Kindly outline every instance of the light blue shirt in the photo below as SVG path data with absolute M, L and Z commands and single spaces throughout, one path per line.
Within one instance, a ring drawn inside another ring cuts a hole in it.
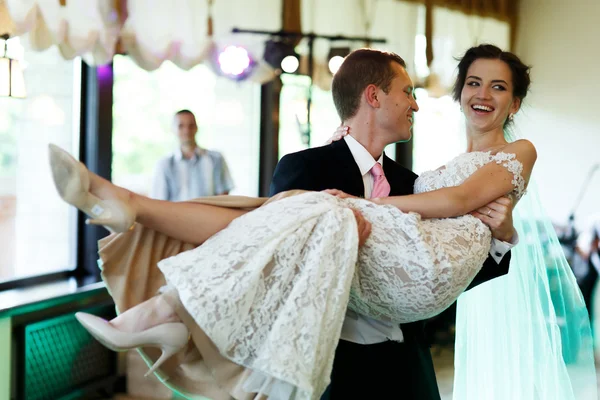
M 224 158 L 219 152 L 204 149 L 197 147 L 194 156 L 189 159 L 185 159 L 180 150 L 160 160 L 156 167 L 150 197 L 157 199 L 173 201 L 185 201 L 196 198 L 208 196 L 220 195 L 230 191 L 234 187 L 233 182 Z

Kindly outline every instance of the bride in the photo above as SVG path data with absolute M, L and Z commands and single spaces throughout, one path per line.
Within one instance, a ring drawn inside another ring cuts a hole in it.
M 425 319 L 438 314 L 454 302 L 476 275 L 490 251 L 491 232 L 479 219 L 467 214 L 508 193 L 518 202 L 525 192 L 536 158 L 535 146 L 524 140 L 507 143 L 501 129 L 492 133 L 486 149 L 471 149 L 439 169 L 423 174 L 415 183 L 415 195 L 385 197 L 369 200 L 357 199 L 335 190 L 321 192 L 289 191 L 268 200 L 232 197 L 207 198 L 199 202 L 171 203 L 145 199 L 113 185 L 94 174 L 57 147 L 50 146 L 52 172 L 58 190 L 63 199 L 93 217 L 91 223 L 102 224 L 121 235 L 104 240 L 100 251 L 104 272 L 115 263 L 123 264 L 123 243 L 136 251 L 156 252 L 129 262 L 127 273 L 141 273 L 134 265 L 157 263 L 164 280 L 160 295 L 144 303 L 133 301 L 123 307 L 126 288 L 108 285 L 122 314 L 109 323 L 91 315 L 78 312 L 77 318 L 99 341 L 116 350 L 138 347 L 159 347 L 162 353 L 149 372 L 155 371 L 177 352 L 200 353 L 204 359 L 225 358 L 236 371 L 232 375 L 223 368 L 213 370 L 212 377 L 234 397 L 245 398 L 252 392 L 275 398 L 318 399 L 327 385 L 346 307 L 375 319 L 401 323 Z M 515 96 L 510 79 L 493 86 L 503 121 L 508 121 L 518 111 L 522 97 Z M 462 87 L 462 96 L 472 96 L 483 81 L 471 73 Z M 471 69 L 499 68 L 500 60 L 475 60 Z M 364 243 L 360 243 L 356 228 L 369 231 L 354 209 L 369 222 L 372 230 Z M 162 235 L 199 246 L 174 244 L 163 237 L 143 238 L 159 227 Z M 490 112 L 488 105 L 470 104 L 478 117 Z M 186 388 L 185 392 L 217 397 L 206 388 Z M 171 371 L 183 364 L 181 359 L 172 361 Z M 187 345 L 190 332 L 195 345 Z

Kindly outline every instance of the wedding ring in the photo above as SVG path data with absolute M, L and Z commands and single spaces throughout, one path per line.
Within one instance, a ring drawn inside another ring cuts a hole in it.
M 488 209 L 487 216 L 489 217 L 492 211 L 492 209 Z

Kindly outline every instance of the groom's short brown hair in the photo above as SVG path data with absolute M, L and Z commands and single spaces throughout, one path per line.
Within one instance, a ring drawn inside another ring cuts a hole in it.
M 406 69 L 406 63 L 401 57 L 394 53 L 366 48 L 352 51 L 345 59 L 333 78 L 332 87 L 332 93 L 335 106 L 342 122 L 352 117 L 357 113 L 360 103 L 360 98 L 364 90 L 368 85 L 373 84 L 380 88 L 386 93 L 389 92 L 392 81 L 396 75 L 392 66 L 395 61 Z

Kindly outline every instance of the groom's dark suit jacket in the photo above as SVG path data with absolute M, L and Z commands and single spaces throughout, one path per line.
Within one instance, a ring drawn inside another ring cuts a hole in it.
M 325 396 L 332 400 L 362 398 L 370 398 L 434 400 L 440 398 L 429 348 L 424 332 L 424 321 L 400 325 L 404 336 L 404 343 L 388 341 L 381 344 L 369 345 L 359 345 L 341 340 L 338 346 L 334 363 L 331 384 Z M 340 140 L 326 146 L 310 149 L 287 155 L 281 159 L 276 168 L 270 188 L 270 195 L 293 189 L 320 191 L 326 189 L 338 189 L 355 196 L 364 197 L 364 186 L 362 176 L 345 140 Z M 391 187 L 390 196 L 412 194 L 417 175 L 384 155 L 383 168 Z M 490 256 L 469 288 L 493 278 L 507 273 L 510 257 L 510 251 L 499 265 Z M 390 372 L 390 360 L 394 368 Z

